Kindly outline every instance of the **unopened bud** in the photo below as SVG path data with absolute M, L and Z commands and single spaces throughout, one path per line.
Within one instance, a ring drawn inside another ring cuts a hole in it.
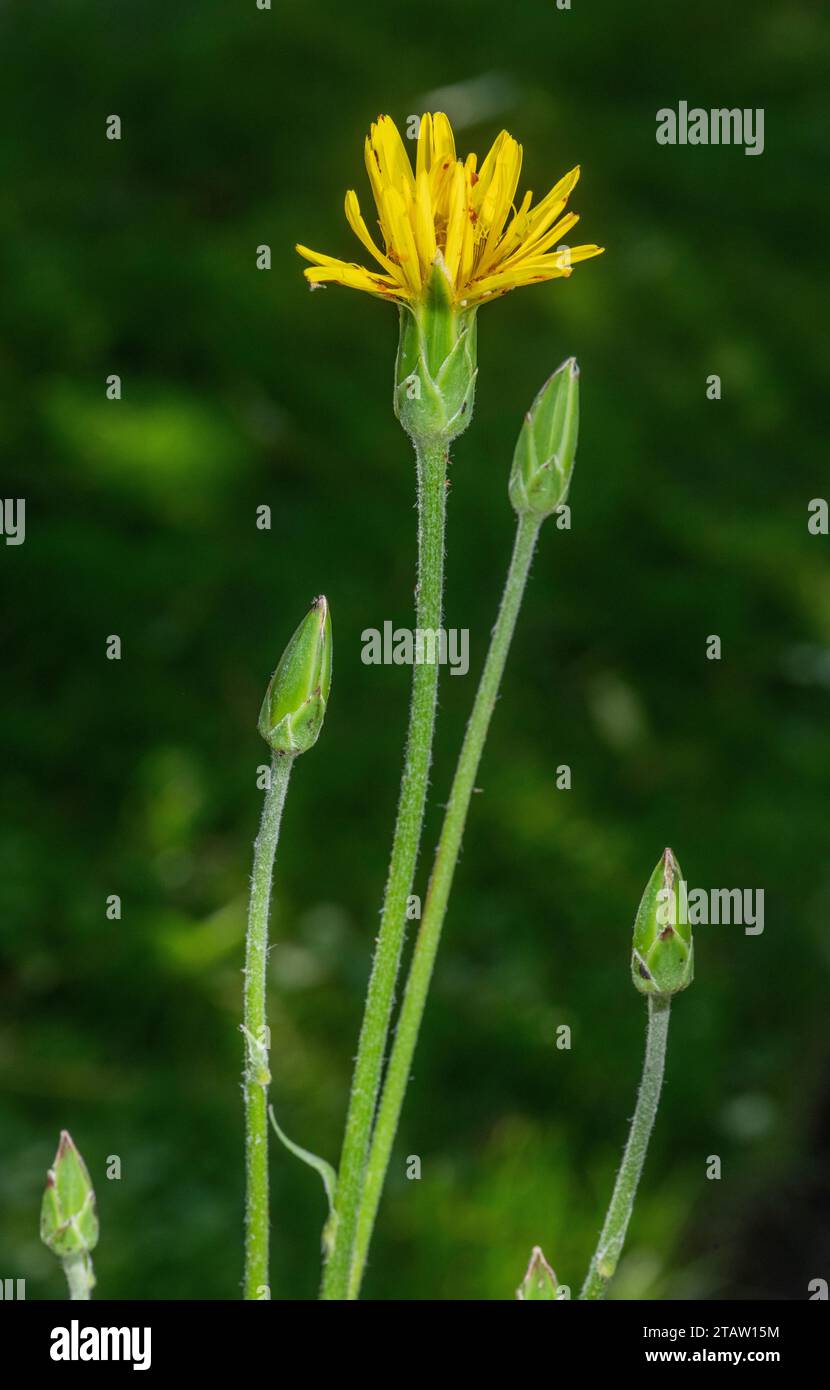
M 49 1170 L 41 1210 L 40 1235 L 45 1244 L 62 1259 L 87 1256 L 97 1245 L 99 1231 L 94 1190 L 88 1170 L 69 1133 L 65 1130 L 61 1132 L 58 1149 L 52 1166 Z
M 686 915 L 681 909 L 679 888 L 682 880 L 681 870 L 671 850 L 667 848 L 657 865 L 646 887 L 635 919 L 631 971 L 634 984 L 641 993 L 672 995 L 686 988 L 693 980 L 693 945 L 691 928 L 687 921 L 680 920 Z
M 520 1301 L 554 1301 L 558 1299 L 559 1286 L 555 1273 L 546 1259 L 540 1246 L 534 1246 L 529 1264 L 523 1280 L 516 1293 L 516 1298 Z
M 260 712 L 258 730 L 274 752 L 281 755 L 294 756 L 310 749 L 317 740 L 325 714 L 331 682 L 332 646 L 330 617 L 326 597 L 317 598 L 290 640 L 269 684 Z
M 551 377 L 538 394 L 524 420 L 514 452 L 509 488 L 510 502 L 519 515 L 529 514 L 544 518 L 556 510 L 567 498 L 577 445 L 579 416 L 579 368 L 575 358 L 568 358 Z

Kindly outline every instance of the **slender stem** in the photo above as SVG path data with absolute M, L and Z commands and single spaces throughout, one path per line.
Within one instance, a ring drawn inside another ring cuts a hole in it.
M 541 520 L 523 515 L 518 522 L 513 553 L 498 616 L 459 759 L 444 820 L 400 1014 L 373 1135 L 349 1281 L 349 1298 L 358 1296 L 370 1240 L 400 1116 L 440 938 L 474 784 L 526 584 Z
M 419 662 L 416 658 L 404 767 L 380 928 L 369 983 L 353 1078 L 336 1190 L 334 1243 L 325 1268 L 321 1298 L 345 1299 L 372 1125 L 384 1061 L 405 930 L 407 900 L 411 892 L 419 847 L 431 757 L 439 667 L 436 659 Z M 441 627 L 442 613 L 447 453 L 446 444 L 416 444 L 418 483 L 418 582 L 416 592 L 416 623 L 418 630 L 436 632 Z
M 272 759 L 269 785 L 265 794 L 261 824 L 255 844 L 249 904 L 246 949 L 243 1028 L 246 1045 L 244 1080 L 246 1143 L 246 1217 L 244 1299 L 249 1300 L 268 1298 L 269 1222 L 267 1091 L 270 1078 L 266 1021 L 266 970 L 268 950 L 268 925 L 273 868 L 283 808 L 293 760 L 291 756 L 275 754 Z
M 68 1284 L 70 1301 L 82 1301 L 91 1299 L 91 1292 L 96 1283 L 91 1259 L 88 1253 L 64 1258 L 62 1262 Z
M 604 1297 L 622 1251 L 658 1107 L 663 1080 L 671 1000 L 670 995 L 648 995 L 648 1020 L 644 1066 L 634 1114 L 632 1119 L 628 1138 L 603 1228 L 580 1295 L 580 1300 L 599 1299 Z

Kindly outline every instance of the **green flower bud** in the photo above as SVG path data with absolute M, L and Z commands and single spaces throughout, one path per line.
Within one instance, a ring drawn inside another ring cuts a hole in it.
M 523 1280 L 516 1293 L 517 1301 L 559 1301 L 559 1285 L 555 1274 L 545 1257 L 540 1246 L 534 1246 L 529 1264 Z
M 41 1210 L 40 1235 L 45 1244 L 62 1259 L 87 1256 L 96 1246 L 99 1233 L 94 1190 L 86 1165 L 67 1131 L 62 1131 L 53 1166 L 49 1169 Z
M 330 616 L 326 598 L 322 596 L 315 599 L 310 610 L 293 635 L 270 681 L 259 715 L 258 731 L 276 754 L 294 756 L 310 749 L 317 740 L 324 719 L 331 682 L 332 646 Z
M 395 382 L 394 407 L 399 421 L 412 438 L 419 441 L 438 440 L 448 443 L 466 430 L 472 417 L 477 369 L 476 334 L 476 310 L 454 304 L 452 290 L 439 251 L 422 299 L 412 306 L 402 305 L 400 309 L 400 330 Z
M 635 919 L 631 970 L 634 985 L 641 993 L 671 995 L 686 988 L 693 980 L 693 946 L 691 926 L 681 919 L 679 888 L 682 878 L 681 870 L 671 850 L 667 848 L 647 884 Z
M 546 517 L 565 501 L 568 493 L 577 445 L 579 416 L 579 369 L 575 358 L 569 358 L 550 377 L 536 397 L 523 422 L 514 453 L 509 486 L 510 501 L 517 513 Z

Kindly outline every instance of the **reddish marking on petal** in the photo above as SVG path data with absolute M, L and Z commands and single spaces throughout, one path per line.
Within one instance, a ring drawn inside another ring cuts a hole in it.
M 475 186 L 479 180 L 478 174 L 473 170 L 471 172 L 471 186 Z

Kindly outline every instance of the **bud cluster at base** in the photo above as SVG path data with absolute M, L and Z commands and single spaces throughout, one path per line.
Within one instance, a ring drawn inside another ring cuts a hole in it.
M 575 358 L 568 358 L 543 386 L 526 415 L 515 447 L 509 485 L 509 495 L 512 506 L 519 515 L 532 515 L 543 518 L 554 512 L 567 498 L 576 453 L 579 419 L 579 368 Z
M 476 310 L 453 304 L 449 284 L 439 251 L 422 300 L 411 306 L 401 304 L 399 341 L 395 377 L 394 408 L 401 425 L 414 440 L 451 442 L 467 428 L 472 418 L 477 370 L 476 333 Z

